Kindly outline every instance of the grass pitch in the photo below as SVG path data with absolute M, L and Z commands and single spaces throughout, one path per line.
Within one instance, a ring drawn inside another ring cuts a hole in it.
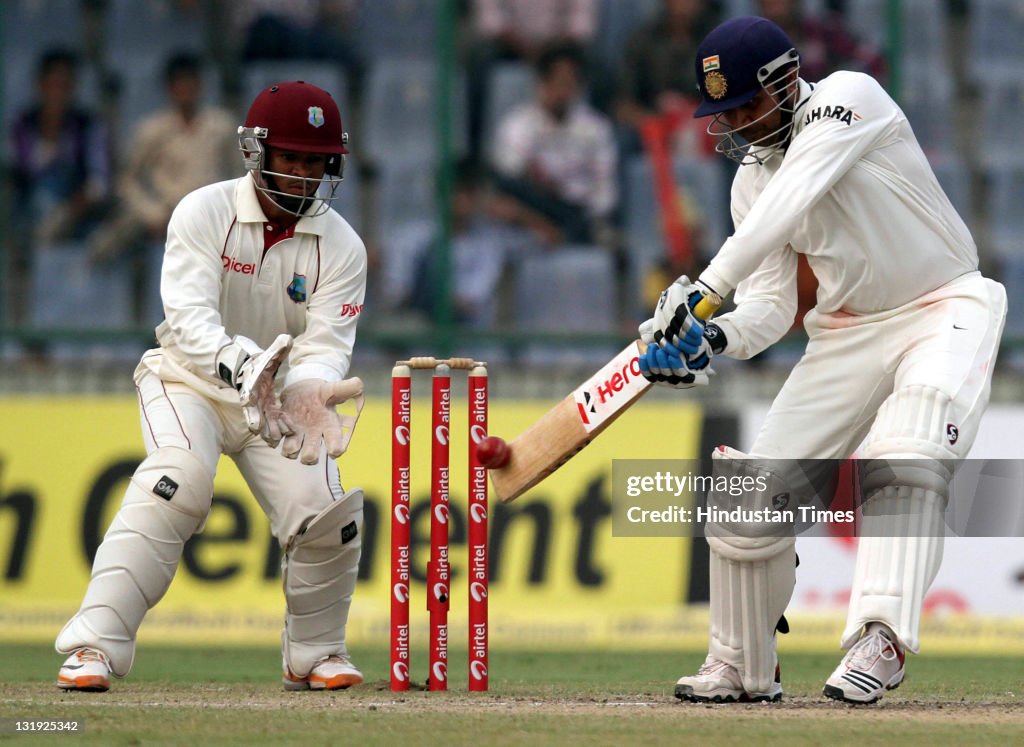
M 699 667 L 704 653 L 492 650 L 490 692 L 466 693 L 465 658 L 452 657 L 448 693 L 391 693 L 383 676 L 387 671 L 386 649 L 353 650 L 353 657 L 369 678 L 366 684 L 348 691 L 287 693 L 279 685 L 279 654 L 274 649 L 140 647 L 131 677 L 115 681 L 107 694 L 63 693 L 53 685 L 61 659 L 49 646 L 0 644 L 0 722 L 9 727 L 11 719 L 83 719 L 84 733 L 25 736 L 0 732 L 0 743 L 24 744 L 185 745 L 327 744 L 370 745 L 565 745 L 571 743 L 631 745 L 771 743 L 800 744 L 1016 744 L 1024 731 L 1024 659 L 933 655 L 910 658 L 906 682 L 876 705 L 853 707 L 821 698 L 822 682 L 838 661 L 837 655 L 783 654 L 784 703 L 776 705 L 700 705 L 680 703 L 671 695 L 675 678 Z

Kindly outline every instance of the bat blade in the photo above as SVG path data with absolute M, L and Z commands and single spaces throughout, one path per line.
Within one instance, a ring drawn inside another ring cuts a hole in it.
M 510 459 L 504 468 L 489 471 L 495 494 L 504 502 L 511 502 L 551 474 L 594 439 L 652 386 L 640 373 L 639 356 L 645 347 L 641 340 L 631 343 L 591 377 L 515 439 L 509 442 Z M 704 320 L 709 319 L 721 305 L 722 299 L 718 294 L 708 293 L 694 307 L 694 314 Z
M 504 468 L 489 471 L 495 494 L 504 502 L 511 502 L 550 475 L 588 444 L 650 388 L 651 384 L 641 376 L 638 359 L 641 343 L 637 341 L 630 344 L 597 372 L 510 443 L 510 459 Z

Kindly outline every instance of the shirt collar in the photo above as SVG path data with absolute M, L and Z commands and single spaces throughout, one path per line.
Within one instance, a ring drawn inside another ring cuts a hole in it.
M 269 222 L 258 200 L 256 188 L 252 173 L 250 171 L 239 183 L 236 189 L 236 209 L 239 223 L 255 222 L 260 223 Z M 327 212 L 316 216 L 302 216 L 295 225 L 294 232 L 323 236 L 326 230 Z
M 809 83 L 801 78 L 797 80 L 799 85 L 798 102 L 793 115 L 794 119 L 793 135 L 794 136 L 803 129 L 803 111 L 815 88 L 814 84 Z

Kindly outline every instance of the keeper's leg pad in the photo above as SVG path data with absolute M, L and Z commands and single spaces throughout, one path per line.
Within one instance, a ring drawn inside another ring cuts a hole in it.
M 958 457 L 944 444 L 951 400 L 945 393 L 931 387 L 915 386 L 896 391 L 883 404 L 862 451 L 861 478 L 864 499 L 861 528 L 847 623 L 841 645 L 848 650 L 859 638 L 863 627 L 873 621 L 883 622 L 897 634 L 901 646 L 917 654 L 919 647 L 919 626 L 924 598 L 941 565 L 945 528 L 943 517 Z
M 284 590 L 287 607 L 285 626 L 282 636 L 282 648 L 285 667 L 294 675 L 305 677 L 320 659 L 335 654 L 346 655 L 345 632 L 349 609 L 356 582 L 360 557 L 363 515 L 363 492 L 355 487 L 308 522 L 304 529 L 289 541 L 282 560 Z
M 745 690 L 751 694 L 768 692 L 774 683 L 776 666 L 775 637 L 776 626 L 790 600 L 795 584 L 795 540 L 791 524 L 751 523 L 733 522 L 726 524 L 708 522 L 706 534 L 710 549 L 710 615 L 711 629 L 709 653 L 735 667 L 740 672 Z M 715 476 L 726 475 L 748 475 L 763 478 L 768 489 L 747 494 L 740 502 L 747 508 L 758 508 L 757 504 L 790 492 L 787 482 L 778 475 L 759 466 L 762 462 L 741 461 L 752 459 L 736 449 L 721 446 L 713 455 Z M 720 506 L 736 500 L 711 491 L 708 503 Z
M 175 447 L 164 447 L 154 451 L 140 465 L 132 477 L 121 506 L 96 553 L 89 585 L 79 611 L 63 628 L 56 640 L 56 651 L 67 654 L 81 647 L 96 648 L 108 656 L 114 675 L 125 676 L 133 664 L 136 635 L 145 613 L 162 598 L 175 574 L 184 543 L 199 529 L 210 509 L 213 490 L 213 476 L 191 451 Z

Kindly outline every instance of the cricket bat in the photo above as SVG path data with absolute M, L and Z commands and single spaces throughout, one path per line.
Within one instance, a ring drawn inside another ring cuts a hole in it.
M 511 502 L 546 478 L 585 447 L 620 416 L 652 386 L 640 373 L 639 356 L 645 351 L 643 343 L 638 340 L 631 343 L 525 431 L 509 443 L 509 460 L 503 467 L 489 471 L 494 492 L 502 502 Z M 708 295 L 698 303 L 693 312 L 702 319 L 708 319 L 722 303 L 718 295 Z

